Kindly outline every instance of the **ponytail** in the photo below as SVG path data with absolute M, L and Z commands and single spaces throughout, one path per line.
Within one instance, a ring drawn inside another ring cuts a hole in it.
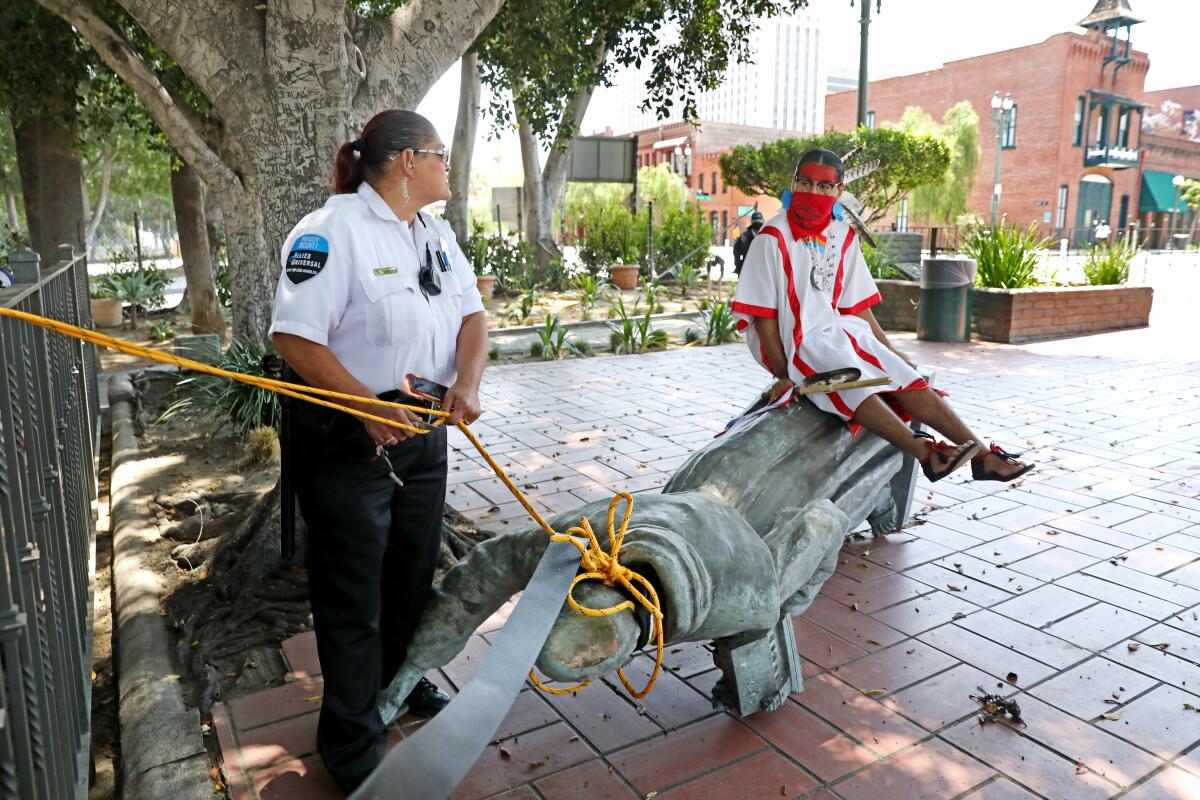
M 346 142 L 340 146 L 335 157 L 332 179 L 332 194 L 354 193 L 363 179 L 361 174 L 358 156 L 354 149 L 354 143 Z
M 360 138 L 342 144 L 336 153 L 332 178 L 332 193 L 337 194 L 354 193 L 361 183 L 381 173 L 395 156 L 404 150 L 425 147 L 437 140 L 436 131 L 430 120 L 410 110 L 392 109 L 375 115 L 364 127 Z

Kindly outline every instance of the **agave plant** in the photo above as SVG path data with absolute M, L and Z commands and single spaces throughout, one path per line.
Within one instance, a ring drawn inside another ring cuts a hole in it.
M 572 282 L 573 286 L 579 294 L 580 305 L 584 319 L 588 319 L 595 308 L 600 296 L 610 288 L 609 282 L 599 275 L 593 275 L 585 272 L 575 276 Z
M 1090 285 L 1113 285 L 1124 284 L 1128 279 L 1131 264 L 1139 249 L 1128 239 L 1119 239 L 1114 242 L 1102 245 L 1095 245 L 1090 248 L 1083 266 L 1083 270 Z
M 560 323 L 559 316 L 546 316 L 544 324 L 537 332 L 538 340 L 531 344 L 531 355 L 547 361 L 552 360 L 559 360 L 569 353 L 578 356 L 590 355 L 590 348 L 586 342 L 579 342 L 572 337 L 567 328 Z
M 273 392 L 244 383 L 206 374 L 200 374 L 180 380 L 175 389 L 183 396 L 166 409 L 159 419 L 163 421 L 184 410 L 196 410 L 217 423 L 219 428 L 230 424 L 238 436 L 243 439 L 253 429 L 264 426 L 278 429 L 280 417 L 279 396 Z M 272 345 L 248 337 L 236 337 L 214 365 L 225 370 L 264 377 L 277 377 L 269 366 L 270 360 L 279 359 Z
M 737 340 L 738 336 L 735 318 L 729 304 L 723 302 L 716 304 L 709 309 L 703 312 L 701 316 L 704 323 L 703 339 L 706 346 L 711 346 L 729 343 Z
M 1040 236 L 1037 230 L 1037 224 L 1033 223 L 1026 230 L 1002 224 L 992 229 L 977 227 L 969 233 L 964 248 L 965 253 L 977 262 L 976 285 L 987 288 L 1010 289 L 1025 288 L 1037 285 L 1038 252 L 1046 247 L 1049 240 Z

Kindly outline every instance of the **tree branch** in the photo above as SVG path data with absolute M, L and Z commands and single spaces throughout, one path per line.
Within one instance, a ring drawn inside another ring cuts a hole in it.
M 120 4 L 155 43 L 170 55 L 183 71 L 212 102 L 217 103 L 222 91 L 235 87 L 240 91 L 246 89 L 245 80 L 228 80 L 232 72 L 246 76 L 262 76 L 263 70 L 262 15 L 253 8 L 254 3 L 206 0 L 118 0 Z M 82 2 L 55 0 L 53 5 L 81 7 Z M 48 3 L 41 3 L 68 19 L 67 15 Z
M 595 88 L 590 85 L 584 85 L 578 90 L 565 107 L 556 134 L 556 140 L 548 156 L 543 172 L 544 190 L 556 198 L 562 187 L 562 183 L 566 178 L 566 172 L 573 142 L 584 118 Z M 602 39 L 594 46 L 595 56 L 594 66 L 602 65 L 608 54 L 607 43 Z
M 216 192 L 241 191 L 242 187 L 237 175 L 212 149 L 189 120 L 186 112 L 172 97 L 155 74 L 126 40 L 90 9 L 76 0 L 37 0 L 47 9 L 60 15 L 87 39 L 100 57 L 135 93 L 144 104 L 157 124 L 183 158 L 197 170 L 205 182 Z
M 349 25 L 355 45 L 361 50 L 366 67 L 366 76 L 355 98 L 356 110 L 365 115 L 390 107 L 414 108 L 433 84 L 459 57 L 493 18 L 504 0 L 411 0 L 385 20 L 369 20 L 354 15 Z

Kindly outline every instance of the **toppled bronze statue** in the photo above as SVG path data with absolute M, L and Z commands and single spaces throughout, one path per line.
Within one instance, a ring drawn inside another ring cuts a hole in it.
M 663 604 L 665 642 L 715 641 L 715 660 L 723 675 L 713 699 L 744 714 L 778 708 L 790 693 L 802 690 L 800 667 L 790 616 L 805 611 L 834 570 L 845 535 L 868 518 L 874 531 L 896 531 L 903 523 L 912 496 L 913 465 L 882 440 L 865 434 L 853 439 L 842 422 L 804 402 L 748 418 L 691 456 L 659 494 L 640 493 L 621 552 L 621 563 L 652 581 Z M 436 586 L 403 664 L 380 701 L 385 721 L 399 714 L 400 702 L 423 673 L 451 662 L 480 624 L 527 584 L 549 541 L 545 532 L 535 526 L 499 535 L 474 547 Z M 626 665 L 650 638 L 651 622 L 647 613 L 631 609 L 606 617 L 581 616 L 565 605 L 537 658 L 537 667 L 554 681 L 590 681 Z M 601 501 L 549 520 L 556 531 L 565 531 L 586 517 L 606 548 L 608 501 Z M 574 599 L 587 607 L 608 608 L 627 599 L 619 589 L 590 581 L 575 588 Z

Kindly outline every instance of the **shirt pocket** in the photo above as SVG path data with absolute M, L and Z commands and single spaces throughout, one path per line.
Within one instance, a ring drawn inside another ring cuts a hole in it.
M 360 281 L 367 300 L 365 315 L 365 331 L 367 340 L 376 346 L 392 346 L 410 342 L 419 336 L 429 315 L 427 303 L 419 290 L 416 274 L 401 273 L 393 275 L 379 276 L 372 274 L 360 275 Z

